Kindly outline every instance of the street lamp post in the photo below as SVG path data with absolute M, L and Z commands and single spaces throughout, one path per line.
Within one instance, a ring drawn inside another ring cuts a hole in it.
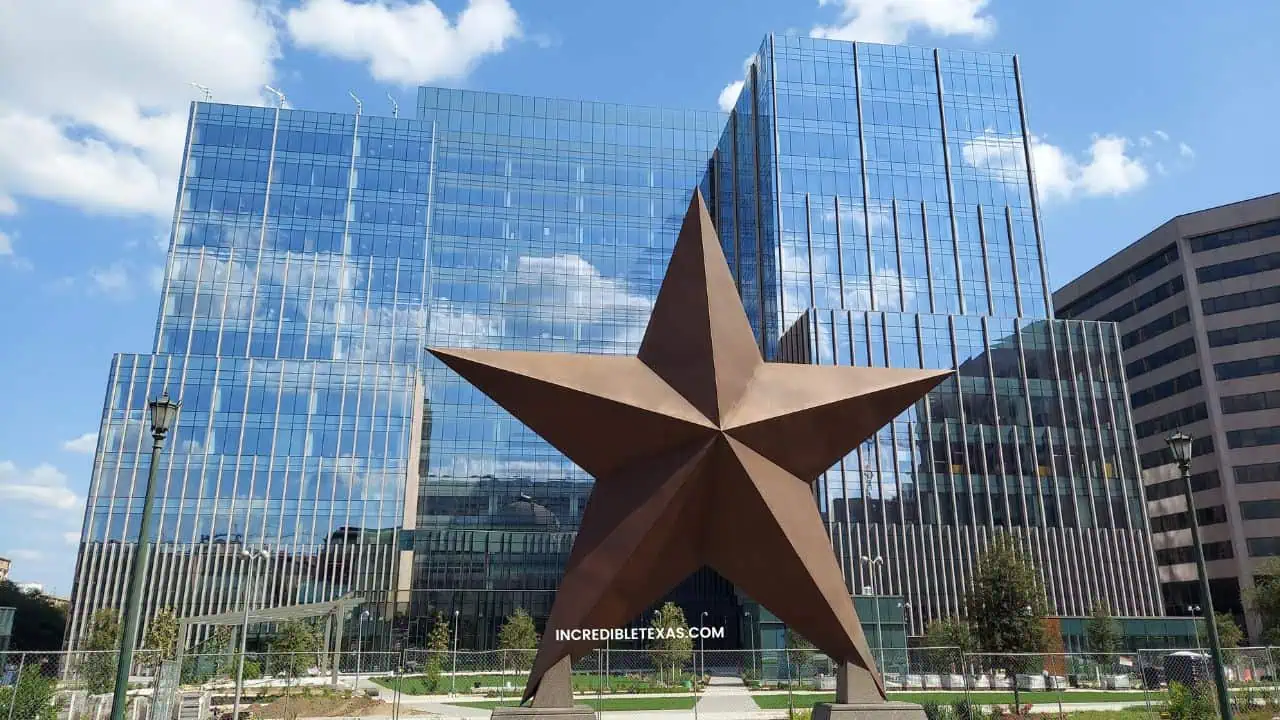
M 1183 484 L 1200 586 L 1202 606 L 1205 618 L 1217 692 L 1219 709 L 1222 720 L 1232 720 L 1230 700 L 1213 604 L 1190 480 L 1190 468 L 1192 453 L 1192 438 L 1181 431 L 1177 431 L 1166 440 L 1178 467 Z
M 456 694 L 456 679 L 457 673 L 456 669 L 458 649 L 458 634 L 459 612 L 456 608 L 453 613 L 454 617 L 453 649 L 452 656 L 451 691 L 451 695 Z
M 232 720 L 239 720 L 243 680 L 244 657 L 247 644 L 247 634 L 257 575 L 257 560 L 266 561 L 270 556 L 269 551 L 264 548 L 254 552 L 242 550 L 240 554 L 248 568 L 248 581 L 245 594 L 242 623 L 239 634 L 239 652 L 237 658 L 236 680 L 233 707 Z
M 705 638 L 705 632 L 700 632 L 700 648 L 702 671 L 701 676 L 706 677 Z M 706 611 L 702 611 L 700 618 L 700 623 L 702 628 L 706 629 L 706 619 L 709 613 Z
M 1193 620 L 1193 630 L 1195 635 L 1195 639 L 1197 652 L 1202 652 L 1203 647 L 1201 641 L 1199 631 L 1199 620 Z M 1187 608 L 1188 612 L 1195 618 L 1199 618 L 1201 610 L 1200 605 L 1192 605 Z
M 876 629 L 876 640 L 879 658 L 878 664 L 883 675 L 884 654 L 879 596 L 883 588 L 879 582 L 879 573 L 883 568 L 883 558 L 879 556 L 871 557 L 864 555 L 860 557 L 862 562 L 870 567 L 873 599 L 875 610 L 874 624 Z
M 151 427 L 153 441 L 146 489 L 134 560 L 131 569 L 124 610 L 125 622 L 121 636 L 116 672 L 111 715 L 111 720 L 123 720 L 126 708 L 128 683 L 140 620 L 142 587 L 146 574 L 150 551 L 150 530 L 159 460 L 165 437 L 176 419 L 181 402 L 172 401 L 165 393 L 149 403 Z
M 369 610 L 363 610 L 360 615 L 358 626 L 358 633 L 356 649 L 356 674 L 354 688 L 357 693 L 359 692 L 359 686 L 361 671 L 361 655 L 363 640 L 363 631 L 364 623 L 369 616 Z
M 746 620 L 746 631 L 749 643 L 749 651 L 752 663 L 752 667 L 756 675 L 757 682 L 761 681 L 759 674 L 759 668 L 757 663 L 754 640 L 754 629 L 752 623 L 751 613 L 748 611 L 744 611 L 744 617 Z

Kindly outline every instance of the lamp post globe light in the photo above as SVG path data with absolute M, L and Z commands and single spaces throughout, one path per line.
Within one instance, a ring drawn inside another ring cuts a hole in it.
M 270 553 L 265 547 L 256 551 L 242 549 L 239 554 L 245 565 L 248 578 L 246 585 L 243 603 L 243 613 L 241 626 L 239 632 L 239 651 L 237 655 L 237 664 L 232 720 L 239 720 L 243 681 L 244 656 L 246 651 L 247 641 L 247 631 L 249 624 L 251 607 L 253 602 L 257 573 L 257 564 L 261 562 L 265 563 L 270 557 Z
M 361 656 L 364 634 L 363 630 L 365 621 L 367 620 L 370 614 L 367 608 L 360 613 L 358 625 L 358 633 L 356 645 L 356 671 L 355 682 L 353 688 L 356 692 L 359 692 L 359 686 L 361 671 Z
M 700 633 L 700 650 L 702 670 L 701 676 L 706 676 L 705 637 L 705 633 Z M 704 629 L 706 626 L 706 619 L 709 615 L 708 611 L 701 611 L 700 624 Z M 701 681 L 701 677 L 697 679 Z
M 457 673 L 456 668 L 457 664 L 458 644 L 458 634 L 459 612 L 456 608 L 453 612 L 454 622 L 452 663 L 451 684 L 451 695 L 456 694 L 456 679 Z
M 1179 430 L 1167 438 L 1166 442 L 1178 467 L 1183 486 L 1196 562 L 1201 595 L 1200 599 L 1206 626 L 1217 692 L 1218 708 L 1222 720 L 1230 720 L 1232 715 L 1228 688 L 1206 566 L 1190 480 L 1190 467 L 1192 455 L 1192 438 Z
M 166 435 L 175 423 L 181 403 L 170 399 L 166 392 L 149 403 L 150 424 L 153 441 L 143 507 L 135 552 L 126 593 L 124 612 L 125 622 L 121 636 L 116 672 L 111 714 L 111 720 L 123 720 L 126 708 L 129 677 L 140 621 L 142 586 L 146 575 L 150 552 L 150 531 L 159 459 Z

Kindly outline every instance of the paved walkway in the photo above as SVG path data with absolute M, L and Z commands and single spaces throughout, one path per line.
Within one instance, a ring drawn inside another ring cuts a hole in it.
M 699 717 L 722 713 L 734 713 L 744 717 L 760 710 L 752 699 L 742 679 L 736 676 L 712 676 L 700 696 L 696 704 Z

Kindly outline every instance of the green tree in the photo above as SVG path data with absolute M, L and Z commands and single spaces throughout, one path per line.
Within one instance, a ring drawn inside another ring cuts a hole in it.
M 1120 623 L 1111 613 L 1109 606 L 1104 602 L 1098 602 L 1094 607 L 1090 617 L 1086 620 L 1084 629 L 1087 646 L 1092 653 L 1095 661 L 1100 664 L 1109 664 L 1113 662 L 1112 655 L 1121 650 L 1123 632 Z
M 111 608 L 104 608 L 95 612 L 90 619 L 89 629 L 83 647 L 86 652 L 82 654 L 80 672 L 85 680 L 87 691 L 91 694 L 103 694 L 112 691 L 114 687 L 120 632 L 119 620 L 116 610 Z
M 155 651 L 161 660 L 170 660 L 176 657 L 178 626 L 177 618 L 172 608 L 164 608 L 155 613 L 148 626 L 144 641 L 144 648 Z
M 7 709 L 10 717 L 26 720 L 56 720 L 61 705 L 55 701 L 56 681 L 56 668 L 50 671 L 50 675 L 45 675 L 45 669 L 38 665 L 28 665 L 22 670 L 16 686 L 0 687 L 0 709 Z
M 784 642 L 788 659 L 795 667 L 796 679 L 805 677 L 817 654 L 817 650 L 813 644 L 789 626 L 784 633 Z
M 961 659 L 961 654 L 968 654 L 977 650 L 977 642 L 972 628 L 968 622 L 959 617 L 950 617 L 936 620 L 930 623 L 926 629 L 924 643 L 930 649 L 928 656 L 932 671 L 936 671 L 947 668 L 954 672 Z
M 428 657 L 426 665 L 426 684 L 430 692 L 434 692 L 439 688 L 446 658 L 450 650 L 450 628 L 442 612 L 435 612 L 427 640 Z
M 322 639 L 320 635 L 310 624 L 300 621 L 292 621 L 282 625 L 268 644 L 272 654 L 278 656 L 279 668 L 290 677 L 297 677 L 318 664 L 318 654 L 321 649 Z
M 1280 558 L 1270 558 L 1257 566 L 1254 586 L 1245 592 L 1245 603 L 1258 614 L 1261 621 L 1261 642 L 1270 645 L 1280 645 Z
M 666 602 L 657 612 L 651 623 L 651 627 L 657 632 L 653 647 L 654 662 L 658 665 L 661 674 L 665 681 L 665 668 L 670 668 L 672 683 L 676 680 L 679 668 L 693 657 L 693 643 L 688 631 L 688 626 L 683 610 L 672 602 Z
M 1021 708 L 1015 674 L 1032 672 L 1043 665 L 1043 658 L 1014 655 L 1018 653 L 1044 653 L 1047 645 L 1043 619 L 1047 611 L 1046 595 L 1037 569 L 1012 536 L 1002 533 L 997 535 L 979 559 L 967 600 L 968 615 L 972 620 L 981 651 L 996 655 L 992 662 L 994 668 L 1003 670 L 1014 680 L 1015 704 Z
M 15 611 L 15 621 L 8 650 L 16 651 L 61 650 L 66 626 L 66 613 L 64 609 L 55 605 L 40 593 L 23 591 L 11 581 L 0 581 L 0 607 L 12 607 Z
M 539 639 L 533 619 L 524 609 L 519 608 L 506 618 L 499 632 L 499 648 L 503 651 L 503 666 L 527 671 L 531 669 Z
M 1239 652 L 1235 649 L 1240 647 L 1245 638 L 1244 632 L 1236 622 L 1234 616 L 1227 612 L 1216 612 L 1215 617 L 1218 633 L 1220 646 L 1223 651 L 1223 661 L 1228 665 L 1233 665 L 1239 660 Z M 1196 620 L 1200 627 L 1201 636 L 1207 637 L 1207 623 L 1202 620 Z

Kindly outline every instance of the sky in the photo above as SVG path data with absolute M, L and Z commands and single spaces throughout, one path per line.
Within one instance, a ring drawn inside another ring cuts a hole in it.
M 69 595 L 111 354 L 150 349 L 189 103 L 209 91 L 215 101 L 268 104 L 267 84 L 285 93 L 289 107 L 350 112 L 359 96 L 367 113 L 390 114 L 392 97 L 411 115 L 416 85 L 425 84 L 669 107 L 711 109 L 733 100 L 745 60 L 769 32 L 941 47 L 1011 51 L 1020 55 L 1052 285 L 1059 287 L 1175 215 L 1280 190 L 1280 134 L 1273 128 L 1280 109 L 1280 47 L 1274 41 L 1280 6 L 1275 0 L 1153 0 L 1042 2 L 1019 0 L 652 0 L 645 2 L 536 0 L 7 0 L 0 4 L 0 555 L 13 561 L 12 578 Z

